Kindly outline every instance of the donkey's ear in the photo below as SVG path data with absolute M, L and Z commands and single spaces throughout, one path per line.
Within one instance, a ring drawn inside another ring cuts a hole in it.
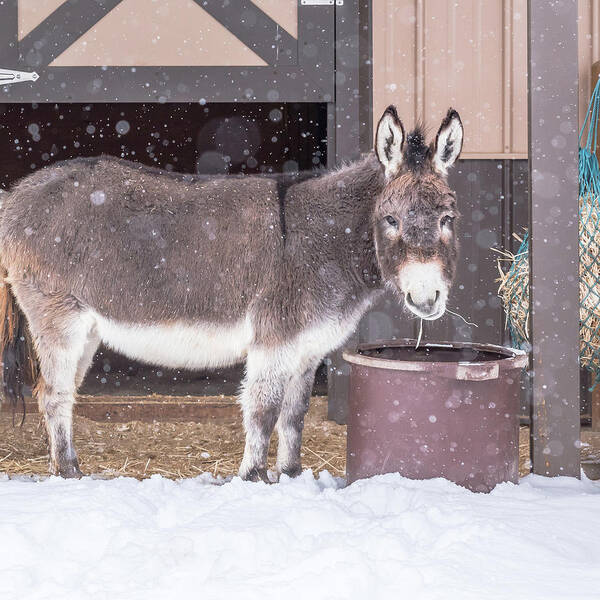
M 378 158 L 385 170 L 386 179 L 391 179 L 398 173 L 402 160 L 402 150 L 404 142 L 405 134 L 403 126 L 398 116 L 395 106 L 390 105 L 385 111 L 379 121 L 376 132 L 375 149 Z
M 436 136 L 433 158 L 433 166 L 441 175 L 446 175 L 448 170 L 455 162 L 461 153 L 463 141 L 463 126 L 458 112 L 450 108 L 447 113 Z

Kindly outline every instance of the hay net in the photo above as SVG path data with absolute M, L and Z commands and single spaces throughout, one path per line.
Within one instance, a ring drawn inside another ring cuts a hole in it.
M 600 117 L 600 78 L 594 89 L 579 137 L 579 258 L 580 320 L 580 363 L 593 373 L 596 385 L 600 380 L 600 166 L 595 152 L 598 144 L 598 121 Z M 526 232 L 516 255 L 506 253 L 504 260 L 510 262 L 510 267 L 506 272 L 500 267 L 500 284 L 499 293 L 502 298 L 506 314 L 507 326 L 514 344 L 519 347 L 529 347 L 529 240 Z
M 600 241 L 600 169 L 596 152 L 598 145 L 598 122 L 600 110 L 600 78 L 594 89 L 579 138 L 579 239 L 580 271 L 580 362 L 594 373 L 596 383 L 600 378 Z M 586 132 L 584 147 L 581 143 Z

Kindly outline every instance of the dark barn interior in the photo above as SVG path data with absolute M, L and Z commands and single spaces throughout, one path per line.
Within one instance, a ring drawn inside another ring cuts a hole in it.
M 13 182 L 33 171 L 54 162 L 80 156 L 95 156 L 103 153 L 179 172 L 194 173 L 263 173 L 317 169 L 327 165 L 327 105 L 322 103 L 90 103 L 0 104 L 0 144 L 3 149 L 1 190 L 7 190 Z M 517 249 L 519 244 L 510 233 L 522 231 L 527 222 L 527 160 L 470 160 L 462 160 L 450 174 L 451 183 L 461 200 L 461 243 L 464 260 L 452 298 L 454 307 L 467 307 L 465 314 L 478 322 L 477 328 L 467 325 L 457 316 L 426 325 L 426 335 L 439 338 L 510 343 L 496 291 L 496 256 L 489 247 Z M 242 366 L 207 372 L 170 371 L 134 362 L 101 347 L 81 391 L 83 394 L 120 395 L 154 394 L 203 396 L 236 395 L 243 372 Z M 402 309 L 387 296 L 362 323 L 359 337 L 363 341 L 379 338 L 416 336 L 416 322 L 405 318 Z M 589 383 L 586 373 L 582 372 L 582 414 L 589 413 Z M 327 371 L 323 365 L 316 378 L 315 393 L 327 394 Z M 529 392 L 524 392 L 521 413 L 528 414 Z
M 154 103 L 140 104 L 130 103 L 66 104 L 0 104 L 0 146 L 2 150 L 2 178 L 0 190 L 5 191 L 17 180 L 31 172 L 55 162 L 77 157 L 107 154 L 173 171 L 188 173 L 267 173 L 317 169 L 327 164 L 327 112 L 325 104 L 311 103 L 260 104 Z M 236 393 L 242 374 L 242 366 L 207 372 L 170 371 L 134 362 L 103 347 L 98 353 L 82 389 L 83 394 L 105 394 L 232 395 Z M 326 386 L 326 372 L 321 368 L 315 386 L 324 394 Z

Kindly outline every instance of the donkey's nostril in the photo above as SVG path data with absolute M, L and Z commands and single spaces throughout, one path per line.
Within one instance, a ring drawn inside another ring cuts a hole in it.
M 415 313 L 423 318 L 428 318 L 423 315 L 430 315 L 434 313 L 437 305 L 441 296 L 440 290 L 436 290 L 435 297 L 429 296 L 424 298 L 420 298 L 417 303 L 409 291 L 405 295 L 405 301 L 408 307 Z

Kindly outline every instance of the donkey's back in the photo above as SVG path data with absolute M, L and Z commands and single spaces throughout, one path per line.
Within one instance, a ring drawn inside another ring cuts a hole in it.
M 214 322 L 237 321 L 246 311 L 250 302 L 271 279 L 281 257 L 281 236 L 277 181 L 259 177 L 219 177 L 179 175 L 108 157 L 67 161 L 37 172 L 22 180 L 9 194 L 0 213 L 0 261 L 8 272 L 11 281 L 37 286 L 43 293 L 69 293 L 74 300 L 106 317 L 132 323 L 154 323 L 172 319 Z

